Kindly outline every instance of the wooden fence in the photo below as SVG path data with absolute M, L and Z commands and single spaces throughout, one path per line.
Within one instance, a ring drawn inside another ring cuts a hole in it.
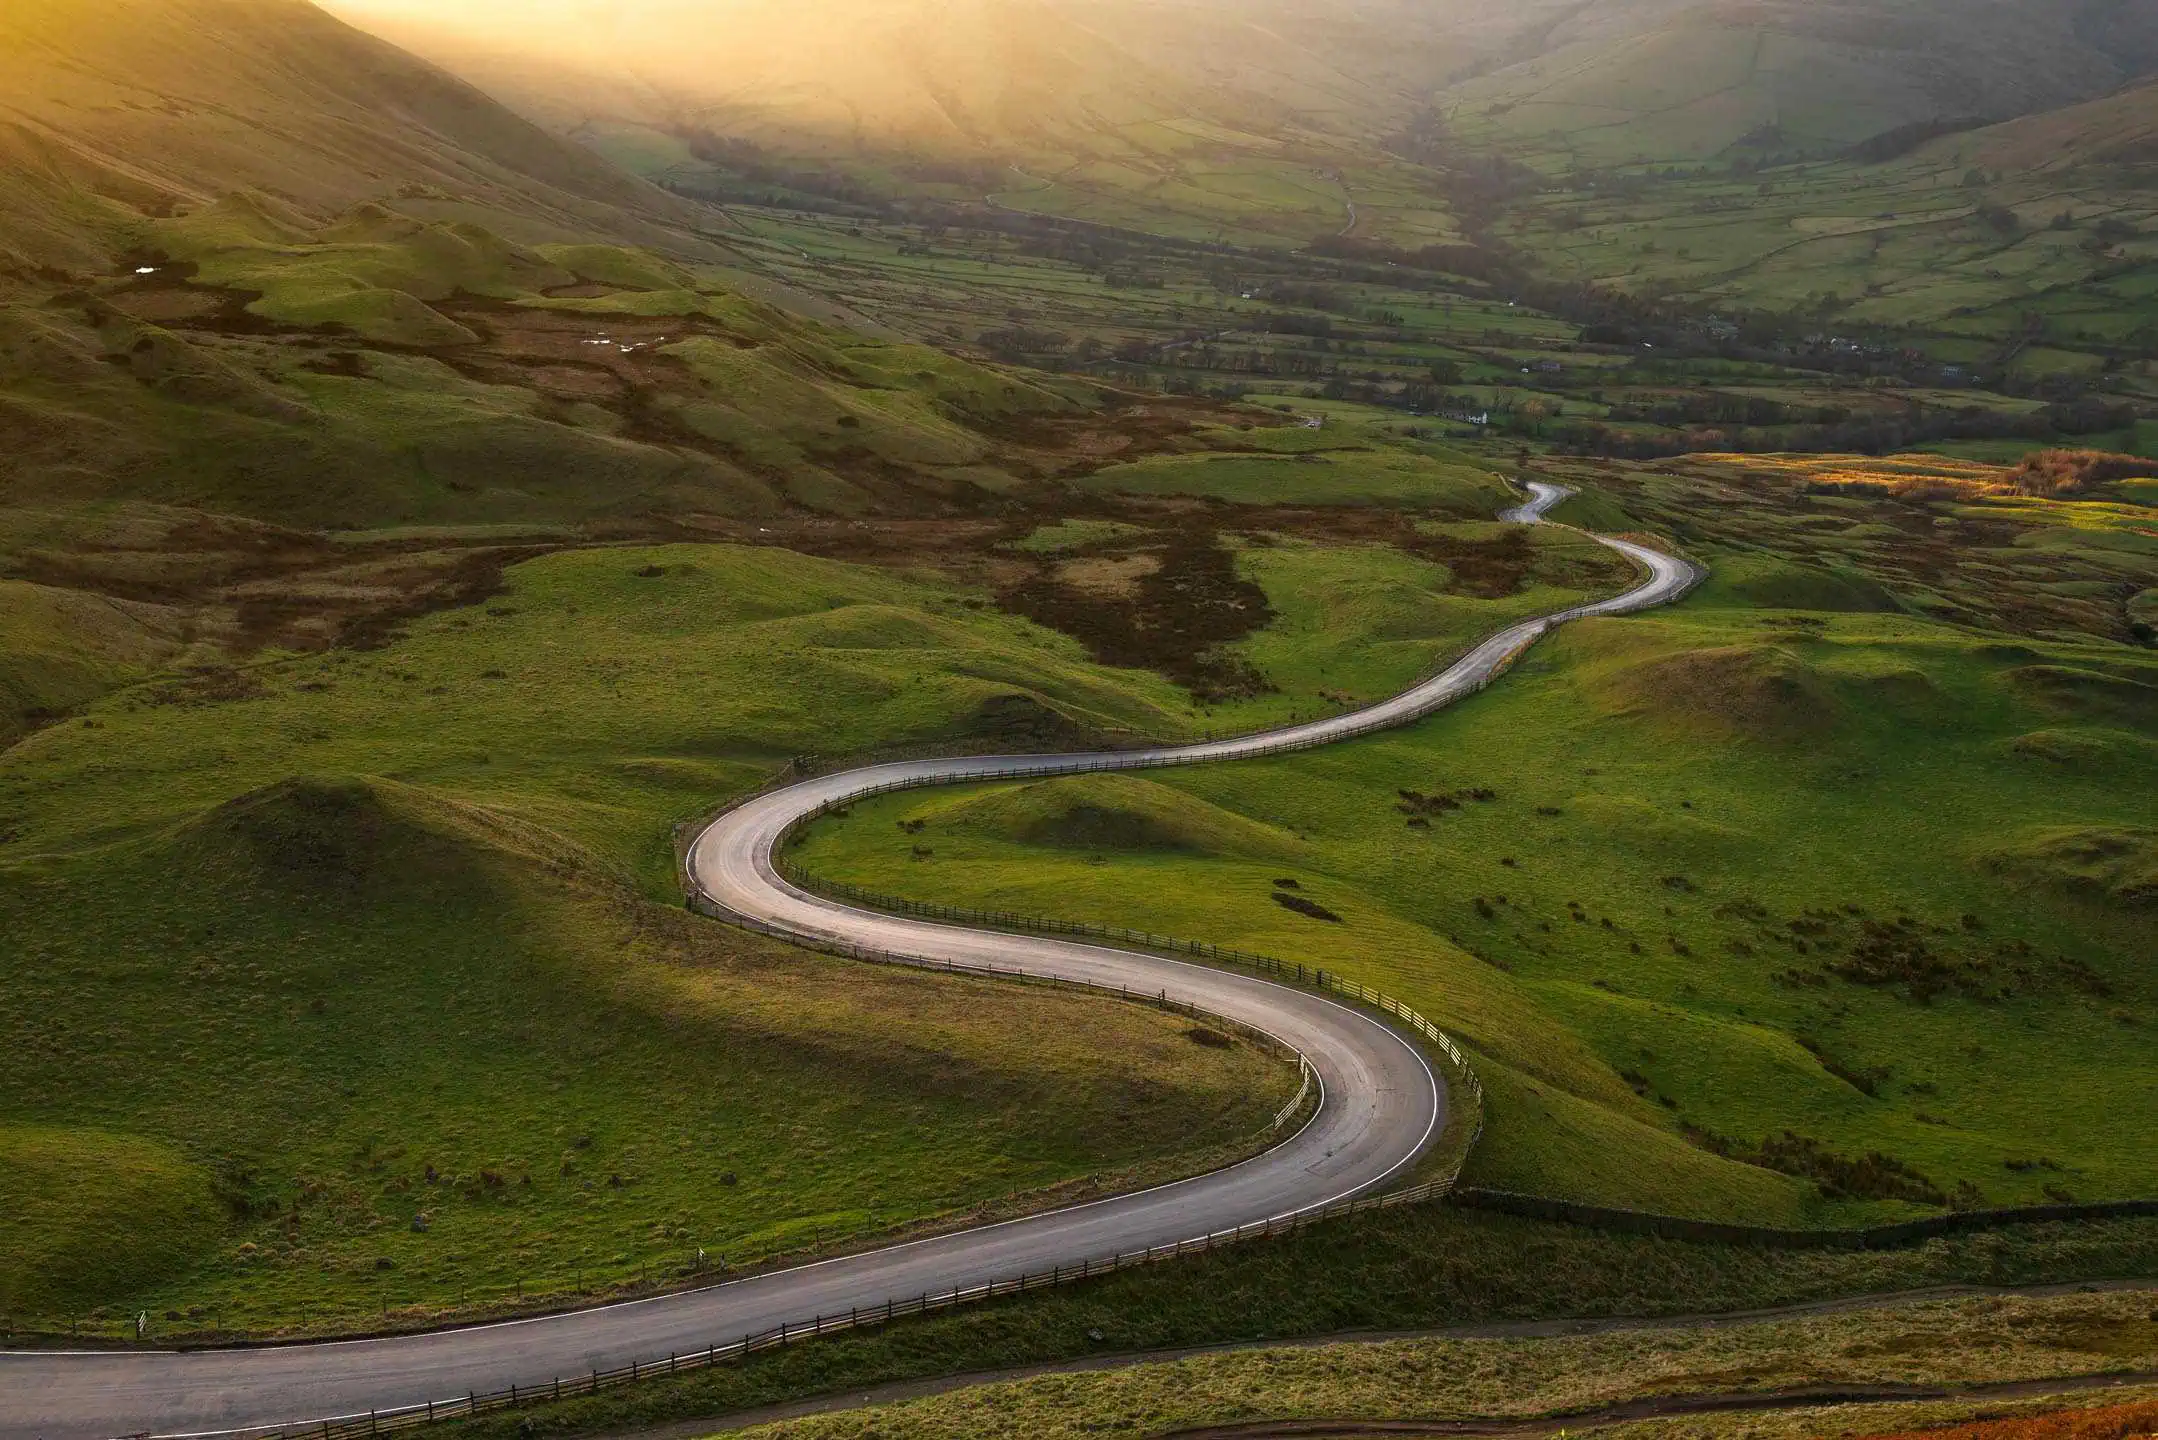
M 1458 1086 L 1449 1084 L 1449 1100 L 1465 1103 L 1474 1116 L 1471 1134 L 1460 1158 L 1463 1162 L 1483 1127 L 1483 1090 L 1471 1064 L 1453 1039 L 1418 1011 L 1383 992 L 1320 967 L 1206 942 L 1158 935 L 1135 930 L 1000 911 L 987 911 L 891 896 L 816 876 L 781 858 L 774 863 L 785 878 L 806 891 L 887 912 L 974 927 L 1104 940 L 1152 951 L 1180 954 L 1257 971 L 1283 983 L 1325 990 L 1368 1005 L 1398 1020 L 1403 1026 L 1439 1050 L 1456 1069 Z M 738 924 L 745 922 L 706 899 L 700 908 Z M 851 953 L 844 942 L 822 942 L 819 947 Z M 751 927 L 791 936 L 790 932 L 751 921 Z M 955 968 L 940 962 L 928 962 L 940 968 Z
M 981 1284 L 954 1288 L 793 1322 L 652 1361 L 558 1377 L 543 1382 L 288 1425 L 190 1433 L 192 1440 L 220 1436 L 241 1440 L 356 1440 L 439 1422 L 489 1414 L 600 1393 L 623 1386 L 742 1361 L 752 1355 L 819 1338 L 882 1325 L 898 1319 L 932 1314 L 966 1305 L 1030 1293 L 1197 1254 L 1241 1241 L 1291 1232 L 1339 1217 L 1427 1201 L 1444 1195 L 1452 1181 L 1439 1180 L 1385 1195 L 1348 1201 L 1148 1249 L 1126 1252 Z

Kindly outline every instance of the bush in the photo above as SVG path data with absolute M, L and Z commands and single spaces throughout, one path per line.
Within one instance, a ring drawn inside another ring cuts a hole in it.
M 2044 499 L 2084 493 L 2096 487 L 2124 479 L 2158 477 L 2158 462 L 2140 457 L 2102 451 L 2054 449 L 2028 454 L 2012 473 L 2009 484 L 2019 493 Z

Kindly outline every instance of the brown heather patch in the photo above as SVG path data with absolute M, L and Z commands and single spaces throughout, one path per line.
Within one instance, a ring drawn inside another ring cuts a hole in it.
M 1890 1435 L 1867 1437 L 1867 1440 L 2126 1440 L 2158 1434 L 2158 1400 L 2131 1404 L 2063 1411 L 2046 1415 L 2007 1418 L 1935 1429 L 1896 1432 Z

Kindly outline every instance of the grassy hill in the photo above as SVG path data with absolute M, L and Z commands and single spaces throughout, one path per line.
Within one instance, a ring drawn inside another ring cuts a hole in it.
M 868 1433 L 894 1440 L 998 1440 L 1014 1434 L 1064 1440 L 1108 1432 L 1205 1435 L 1325 1435 L 1352 1440 L 1457 1428 L 1553 1425 L 1564 1415 L 1569 1434 L 1687 1434 L 1719 1440 L 1737 1436 L 1810 1434 L 1831 1425 L 1876 1440 L 1922 1434 L 1949 1440 L 2042 1440 L 2061 1435 L 2129 1435 L 2158 1419 L 2158 1393 L 2147 1387 L 2103 1394 L 2103 1409 L 2091 1409 L 2093 1384 L 2128 1357 L 2158 1354 L 2158 1334 L 2145 1316 L 2152 1294 L 2145 1290 L 2113 1295 L 1911 1301 L 1823 1316 L 1781 1316 L 1716 1328 L 1644 1325 L 1564 1338 L 1425 1336 L 1314 1345 L 1259 1345 L 1135 1364 L 1073 1366 L 1076 1372 L 978 1382 L 735 1429 L 748 1440 L 848 1440 Z M 1875 1392 L 1878 1402 L 1769 1408 L 1777 1392 L 1830 1388 L 1854 1400 Z M 2021 1400 L 1953 1393 L 2022 1379 Z M 1947 1398 L 1897 1403 L 1900 1386 L 1940 1388 Z
M 1545 272 L 1692 305 L 1774 312 L 1919 343 L 1939 360 L 2026 392 L 2053 380 L 2142 400 L 2141 370 L 2157 330 L 2150 300 L 2155 200 L 2148 165 L 2158 121 L 2158 88 L 2138 84 L 2102 99 L 1934 138 L 1918 130 L 1884 153 L 1767 166 L 1727 164 L 1629 183 L 1580 183 L 1522 199 L 1493 233 Z
M 1681 1213 L 1804 1224 L 1916 1206 L 2148 1194 L 2158 1176 L 2113 1119 L 2152 1083 L 2137 1040 L 2158 1002 L 2138 961 L 2158 880 L 2158 850 L 2137 782 L 2158 754 L 2158 670 L 2132 641 L 2125 602 L 2158 580 L 2148 509 L 2125 494 L 2066 501 L 2020 498 L 1995 467 L 1928 465 L 1916 457 L 1881 465 L 1735 460 L 1563 473 L 1601 490 L 1599 523 L 1681 535 L 1716 578 L 1680 610 L 1568 629 L 1485 695 L 1409 730 L 1309 755 L 1161 776 L 891 796 L 819 826 L 799 856 L 812 872 L 911 897 L 1144 928 L 1327 965 L 1403 996 L 1468 1042 L 1490 1095 L 1490 1120 L 1469 1172 L 1483 1184 Z M 1261 555 L 1251 572 L 1273 597 L 1351 593 L 1341 576 L 1320 584 Z M 1330 629 L 1392 631 L 1399 618 L 1345 605 Z M 1474 634 L 1507 613 L 1496 600 L 1456 622 Z M 1397 651 L 1395 686 L 1419 663 Z
M 1293 1085 L 1292 1073 L 1255 1049 L 1194 1045 L 1177 1018 L 1043 991 L 881 972 L 745 938 L 680 911 L 669 830 L 811 750 L 931 743 L 1024 744 L 1031 725 L 1082 733 L 1186 730 L 1189 704 L 1164 680 L 1087 664 L 1074 641 L 969 605 L 965 590 L 762 547 L 684 546 L 570 551 L 517 566 L 494 603 L 430 615 L 386 648 L 163 669 L 0 751 L 0 985 L 8 1018 L 0 1072 L 0 1188 L 22 1239 L 0 1264 L 0 1300 L 16 1321 L 173 1311 L 169 1328 L 334 1328 L 511 1306 L 522 1296 L 605 1293 L 688 1265 L 700 1247 L 732 1267 L 994 1206 L 1023 1191 L 1153 1173 L 1255 1132 Z
M 2106 92 L 2149 66 L 2158 34 L 2148 14 L 2123 6 L 2090 7 L 2055 0 L 2042 4 L 1839 1 L 1835 3 L 1726 3 L 1722 0 L 1630 0 L 1575 9 L 1533 35 L 1528 56 L 1442 90 L 1434 108 L 1459 140 L 1531 158 L 1543 169 L 1693 162 L 1732 152 L 1822 155 L 1915 123 L 1954 117 L 1999 118 L 2045 110 Z
M 2027 117 L 1978 132 L 1966 146 L 1935 146 L 1936 151 L 1952 149 L 1989 168 L 2018 173 L 2071 172 L 2099 166 L 2132 167 L 2148 164 L 2158 152 L 2158 86 L 2143 83 L 2089 102 Z
M 757 1 L 727 8 L 643 3 L 596 25 L 580 10 L 524 9 L 513 26 L 484 5 L 452 15 L 401 0 L 342 0 L 340 11 L 459 72 L 551 127 L 683 192 L 733 199 L 778 194 L 823 205 L 861 195 L 930 197 L 1186 236 L 1280 246 L 1333 234 L 1352 220 L 1406 238 L 1444 233 L 1441 210 L 1407 167 L 1366 142 L 1400 125 L 1440 77 L 1481 53 L 1491 32 L 1510 30 L 1502 6 L 1462 5 L 1463 25 L 1443 24 L 1401 0 L 1157 5 L 1119 0 L 850 0 L 809 8 Z
M 0 265 L 98 271 L 107 255 L 129 246 L 147 217 L 168 216 L 243 188 L 264 191 L 304 214 L 321 219 L 360 202 L 398 197 L 477 215 L 508 214 L 546 238 L 595 233 L 685 245 L 696 218 L 685 206 L 511 113 L 466 84 L 297 0 L 21 0 L 0 22 Z
M 558 127 L 599 118 L 665 120 L 670 104 L 731 134 L 843 151 L 862 148 L 1009 159 L 1024 153 L 1087 154 L 1104 158 L 1145 151 L 1147 130 L 1185 122 L 1188 140 L 1258 141 L 1293 120 L 1348 111 L 1367 117 L 1389 100 L 1399 103 L 1428 68 L 1419 53 L 1448 43 L 1392 5 L 1189 4 L 1164 8 L 1117 0 L 845 0 L 810 11 L 762 0 L 714 9 L 689 3 L 647 3 L 618 10 L 603 22 L 574 7 L 519 7 L 515 26 L 501 9 L 479 4 L 451 17 L 401 0 L 337 0 L 333 8 L 457 69 Z
M 135 265 L 93 287 L 31 289 L 0 309 L 0 402 L 24 439 L 0 460 L 0 493 L 10 505 L 71 506 L 126 497 L 342 530 L 411 523 L 535 522 L 672 512 L 763 514 L 790 503 L 837 510 L 930 504 L 1007 485 L 1034 461 L 999 432 L 1019 417 L 1077 415 L 1093 403 L 1092 392 L 983 369 L 935 351 L 826 327 L 744 297 L 730 277 L 614 246 L 517 244 L 470 222 L 442 222 L 368 205 L 321 226 L 256 193 L 141 225 Z

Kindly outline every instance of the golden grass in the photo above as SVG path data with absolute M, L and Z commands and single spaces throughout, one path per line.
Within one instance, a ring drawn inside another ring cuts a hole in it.
M 2040 1297 L 1970 1297 L 1710 1328 L 1638 1329 L 1564 1338 L 1412 1339 L 1221 1353 L 1103 1372 L 1040 1376 L 865 1410 L 783 1422 L 746 1432 L 763 1440 L 1017 1440 L 1047 1440 L 1093 1433 L 1161 1434 L 1185 1427 L 1300 1418 L 1360 1421 L 1515 1420 L 1590 1411 L 1645 1397 L 1709 1396 L 1823 1385 L 1959 1386 L 2145 1370 L 2158 1366 L 2158 1328 L 2150 1290 Z

